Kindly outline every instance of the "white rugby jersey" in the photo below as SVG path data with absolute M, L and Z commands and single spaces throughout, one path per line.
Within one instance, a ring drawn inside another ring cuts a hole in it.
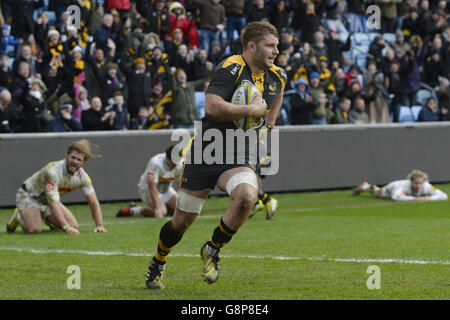
M 167 192 L 171 184 L 180 174 L 182 170 L 183 165 L 183 161 L 180 161 L 175 168 L 171 170 L 165 161 L 166 155 L 165 153 L 160 153 L 151 158 L 148 163 L 145 172 L 141 176 L 138 185 L 139 188 L 148 189 L 148 182 L 152 181 L 157 184 L 157 188 L 158 192 L 163 193 Z
M 416 193 L 412 190 L 412 182 L 407 179 L 401 180 L 394 181 L 383 187 L 383 195 L 394 200 L 401 201 L 413 201 L 416 197 L 427 196 L 431 196 L 433 200 L 445 200 L 449 197 L 445 193 L 431 185 L 428 181 L 424 182 L 421 189 Z
M 76 189 L 81 188 L 84 195 L 88 195 L 95 191 L 94 190 L 91 180 L 82 167 L 73 174 L 69 173 L 66 168 L 66 160 L 64 159 L 59 161 L 51 162 L 27 179 L 25 180 L 24 185 L 27 192 L 32 196 L 36 198 L 38 202 L 45 205 L 55 201 L 60 201 L 60 196 Z

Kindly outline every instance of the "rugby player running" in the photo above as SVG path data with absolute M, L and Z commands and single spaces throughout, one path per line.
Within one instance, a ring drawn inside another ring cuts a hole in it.
M 200 214 L 207 196 L 216 185 L 231 197 L 231 203 L 221 218 L 210 239 L 200 248 L 200 255 L 203 262 L 202 277 L 209 284 L 216 282 L 219 276 L 219 250 L 228 243 L 247 219 L 258 197 L 258 179 L 250 164 L 237 162 L 220 164 L 207 164 L 203 161 L 200 165 L 190 161 L 185 164 L 180 180 L 177 203 L 173 217 L 161 228 L 156 252 L 149 265 L 146 276 L 146 284 L 149 289 L 163 289 L 163 275 L 167 256 Z M 222 131 L 224 137 L 227 129 L 236 129 L 232 121 L 251 116 L 259 118 L 265 116 L 266 128 L 273 128 L 282 103 L 286 76 L 283 70 L 274 65 L 274 61 L 279 52 L 277 48 L 279 42 L 277 29 L 267 21 L 250 22 L 242 31 L 241 38 L 243 53 L 229 57 L 222 61 L 213 72 L 210 84 L 206 92 L 205 109 L 205 116 L 202 120 L 202 133 L 211 128 Z M 262 99 L 258 97 L 249 106 L 237 105 L 230 103 L 233 93 L 243 81 L 250 81 L 258 88 L 262 95 Z M 195 140 L 188 155 L 192 159 L 196 147 Z M 204 140 L 201 145 L 202 151 L 211 143 Z M 224 147 L 221 151 L 224 159 L 227 151 L 224 138 Z M 236 160 L 238 155 L 236 146 L 233 150 Z

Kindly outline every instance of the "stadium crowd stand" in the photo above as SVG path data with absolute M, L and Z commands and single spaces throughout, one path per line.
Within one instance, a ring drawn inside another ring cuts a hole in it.
M 450 31 L 449 0 L 377 0 L 373 1 L 339 0 L 182 0 L 6 0 L 1 2 L 0 23 L 2 27 L 0 79 L 0 133 L 95 130 L 161 129 L 182 126 L 204 115 L 204 91 L 198 91 L 186 110 L 172 106 L 171 81 L 184 70 L 188 83 L 206 78 L 209 63 L 215 66 L 228 56 L 240 53 L 239 31 L 250 21 L 267 20 L 276 26 L 280 34 L 279 55 L 275 63 L 286 71 L 288 79 L 278 125 L 354 123 L 381 123 L 449 120 Z M 380 22 L 377 30 L 367 21 L 372 19 L 371 5 L 378 5 Z M 74 18 L 67 9 L 71 5 L 78 5 L 80 16 L 79 28 L 73 26 Z M 193 87 L 182 83 L 181 89 Z

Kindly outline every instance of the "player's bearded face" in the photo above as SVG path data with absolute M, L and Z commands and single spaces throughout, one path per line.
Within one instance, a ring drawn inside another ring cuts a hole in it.
M 66 168 L 68 172 L 72 174 L 74 173 L 81 168 L 84 163 L 85 155 L 82 153 L 78 152 L 74 149 L 71 153 L 66 155 Z
M 271 68 L 273 65 L 276 58 L 279 53 L 277 47 L 279 42 L 277 37 L 271 34 L 267 34 L 256 46 L 256 49 L 254 57 L 254 62 L 263 68 Z

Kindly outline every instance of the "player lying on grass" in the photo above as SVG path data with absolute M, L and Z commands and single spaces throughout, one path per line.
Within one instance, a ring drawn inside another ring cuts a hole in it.
M 358 195 L 365 191 L 369 192 L 372 195 L 379 198 L 385 198 L 397 201 L 418 201 L 422 202 L 426 201 L 447 200 L 448 198 L 447 194 L 431 185 L 428 181 L 428 177 L 427 174 L 419 170 L 414 170 L 408 175 L 407 179 L 394 181 L 381 188 L 375 185 L 372 185 L 367 182 L 363 182 L 354 190 L 354 194 Z
M 132 203 L 123 208 L 117 213 L 116 217 L 130 217 L 133 215 L 140 215 L 148 217 L 162 218 L 168 213 L 171 215 L 175 209 L 177 198 L 177 194 L 172 186 L 172 182 L 180 175 L 182 168 L 182 160 L 175 164 L 171 159 L 171 154 L 174 146 L 170 146 L 164 153 L 157 154 L 149 160 L 145 172 L 142 174 L 138 183 L 138 193 L 141 199 L 146 204 L 143 206 L 136 206 Z
M 25 181 L 18 190 L 16 197 L 16 208 L 11 218 L 7 224 L 7 232 L 12 233 L 20 225 L 26 234 L 33 234 L 40 233 L 42 229 L 42 219 L 52 229 L 62 230 L 69 235 L 77 235 L 80 233 L 77 221 L 74 216 L 60 201 L 60 196 L 66 193 L 74 190 L 80 188 L 85 196 L 96 224 L 95 232 L 108 232 L 103 226 L 102 211 L 90 178 L 82 167 L 90 158 L 100 156 L 93 154 L 89 140 L 82 139 L 69 145 L 64 159 L 59 161 L 51 162 L 27 179 Z

